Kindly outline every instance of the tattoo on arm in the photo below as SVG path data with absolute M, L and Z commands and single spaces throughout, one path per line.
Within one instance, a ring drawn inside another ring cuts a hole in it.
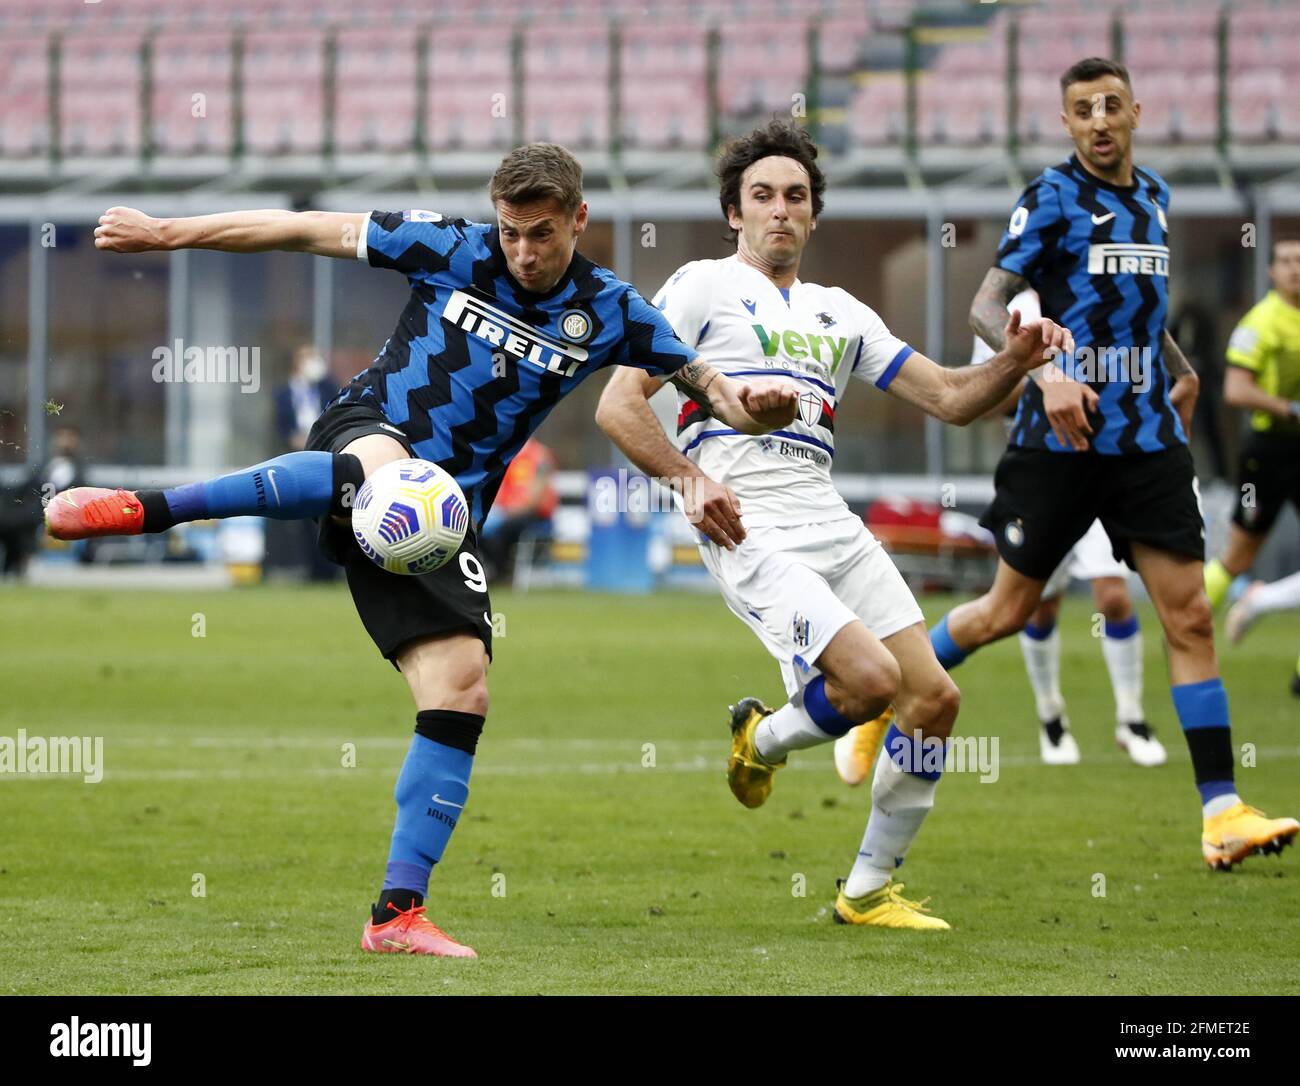
M 718 375 L 718 371 L 703 361 L 696 360 L 685 365 L 670 378 L 673 384 L 696 403 L 705 408 L 709 407 L 707 391 Z
M 1185 376 L 1195 374 L 1194 370 L 1168 331 L 1162 333 L 1162 353 L 1166 369 L 1171 379 L 1175 381 Z
M 969 319 L 971 327 L 983 340 L 997 351 L 1005 349 L 1004 328 L 1009 317 L 1008 302 L 1028 286 L 1025 278 L 997 267 L 989 269 L 972 303 Z

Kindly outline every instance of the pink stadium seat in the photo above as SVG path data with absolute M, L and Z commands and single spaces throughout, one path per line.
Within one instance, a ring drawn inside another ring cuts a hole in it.
M 248 151 L 269 154 L 312 151 L 320 147 L 324 139 L 323 110 L 324 33 L 317 30 L 252 31 L 245 37 L 244 54 L 245 91 L 244 96 L 245 136 Z
M 956 145 L 984 145 L 993 140 L 1005 139 L 1006 121 L 1006 94 L 1000 77 L 995 73 L 986 73 L 981 76 L 928 75 L 920 81 L 918 88 L 918 130 L 920 142 Z
M 1236 73 L 1230 79 L 1228 92 L 1231 136 L 1233 140 L 1261 140 L 1269 138 L 1280 127 L 1282 110 L 1288 97 L 1287 81 L 1282 72 L 1275 69 L 1259 69 Z
M 937 72 L 964 75 L 982 75 L 992 71 L 1005 72 L 1007 55 L 1005 35 L 1000 31 L 992 34 L 985 40 L 956 42 L 945 46 L 940 50 L 932 69 Z
M 870 34 L 869 23 L 864 13 L 857 16 L 835 15 L 821 23 L 819 40 L 820 62 L 823 71 L 830 73 L 848 72 L 856 69 Z
M 231 35 L 230 31 L 181 32 L 167 31 L 154 38 L 151 107 L 155 149 L 162 154 L 184 154 L 193 152 L 226 153 L 231 149 L 233 134 L 233 113 Z
M 141 139 L 140 82 L 140 52 L 143 35 L 71 32 L 65 36 L 60 67 L 61 137 L 64 152 L 71 155 L 135 154 L 139 151 Z
M 514 123 L 511 104 L 507 98 L 505 116 L 496 116 L 493 96 L 498 93 L 492 85 L 480 86 L 441 85 L 431 99 L 428 126 L 431 145 L 440 149 L 458 148 L 479 150 L 509 147 L 513 141 Z
M 0 154 L 26 155 L 48 151 L 49 73 L 46 41 L 43 37 L 6 34 L 0 36 Z
M 559 81 L 537 81 L 529 83 L 525 122 L 525 138 L 529 140 L 546 140 L 576 147 L 593 147 L 607 145 L 609 133 L 609 103 L 607 90 L 602 92 L 594 85 L 574 85 Z
M 1032 144 L 1060 145 L 1064 149 L 1068 142 L 1060 121 L 1061 110 L 1059 76 L 1044 72 L 1024 72 L 1020 77 L 1018 87 L 1018 136 L 1022 141 Z
M 338 152 L 378 150 L 406 150 L 413 147 L 417 112 L 416 77 L 417 73 L 416 38 L 412 35 L 394 35 L 387 30 L 365 29 L 346 29 L 337 35 L 336 68 L 336 114 L 335 147 Z
M 870 77 L 864 80 L 850 102 L 849 110 L 851 131 L 855 143 L 863 145 L 899 144 L 905 135 L 906 125 L 905 100 L 905 83 L 901 76 L 889 74 Z
M 676 146 L 700 146 L 706 141 L 708 129 L 705 83 L 702 74 L 692 77 L 682 77 L 667 83 L 643 82 L 635 85 L 624 80 L 623 109 L 623 137 L 627 145 L 644 148 L 664 148 Z
M 621 62 L 624 79 L 646 77 L 652 82 L 662 81 L 665 77 L 696 76 L 703 80 L 707 65 L 707 36 L 705 28 L 697 24 L 684 24 L 642 21 L 625 23 L 622 33 L 623 48 Z

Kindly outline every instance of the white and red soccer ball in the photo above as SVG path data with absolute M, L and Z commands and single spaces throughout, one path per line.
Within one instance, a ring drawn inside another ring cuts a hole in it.
M 411 575 L 430 573 L 445 564 L 458 550 L 468 529 L 469 513 L 466 498 L 453 477 L 433 463 L 418 459 L 403 459 L 386 464 L 368 477 L 357 493 L 351 512 L 352 531 L 362 551 L 381 568 L 393 573 Z

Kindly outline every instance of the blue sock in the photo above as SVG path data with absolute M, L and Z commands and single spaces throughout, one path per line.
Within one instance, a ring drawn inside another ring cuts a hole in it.
M 397 781 L 394 795 L 398 808 L 383 885 L 384 890 L 399 888 L 414 891 L 422 897 L 426 895 L 432 868 L 439 862 L 466 803 L 474 754 L 416 734 L 413 739 Z
M 818 729 L 833 737 L 839 737 L 844 735 L 856 725 L 853 721 L 843 716 L 829 701 L 824 689 L 825 683 L 824 676 L 818 675 L 809 683 L 804 692 L 804 707 Z
M 946 750 L 946 744 L 938 738 L 922 739 L 919 743 L 914 736 L 902 732 L 895 724 L 891 724 L 882 745 L 887 755 L 902 771 L 930 782 L 936 782 L 941 778 Z
M 968 654 L 959 647 L 952 638 L 948 629 L 948 615 L 945 615 L 929 632 L 931 643 L 938 661 L 946 670 L 950 670 L 964 661 Z
M 1027 623 L 1023 629 L 1023 633 L 1032 640 L 1041 641 L 1045 640 L 1050 637 L 1055 628 L 1055 621 L 1042 626 L 1038 626 L 1032 623 Z
M 251 515 L 283 520 L 303 519 L 327 515 L 334 497 L 334 453 L 314 451 L 302 451 L 285 454 L 252 467 L 207 481 L 167 490 L 162 493 L 173 523 L 212 518 L 223 518 Z
M 1104 625 L 1104 633 L 1107 638 L 1118 640 L 1125 640 L 1136 634 L 1139 629 L 1139 620 L 1135 611 L 1128 620 L 1117 622 L 1105 620 Z
M 1196 783 L 1203 805 L 1220 796 L 1235 794 L 1233 755 L 1228 700 L 1221 678 L 1217 677 L 1199 682 L 1172 686 L 1171 691 L 1174 706 L 1188 746 L 1194 769 Z

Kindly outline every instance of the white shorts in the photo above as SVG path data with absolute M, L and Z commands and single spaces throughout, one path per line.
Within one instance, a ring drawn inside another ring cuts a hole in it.
M 700 548 L 705 566 L 715 578 L 730 609 L 751 628 L 779 663 L 788 695 L 792 697 L 818 673 L 814 665 L 834 636 L 847 624 L 858 619 L 880 640 L 925 619 L 911 592 L 884 549 L 857 517 L 850 516 L 827 522 L 789 527 L 760 527 L 749 530 L 745 542 L 732 552 L 706 541 Z
M 1052 598 L 1062 593 L 1072 579 L 1091 581 L 1100 577 L 1113 577 L 1126 578 L 1129 571 L 1126 565 L 1114 558 L 1111 541 L 1100 520 L 1094 520 L 1088 530 L 1078 541 L 1046 582 L 1042 594 L 1042 598 Z

